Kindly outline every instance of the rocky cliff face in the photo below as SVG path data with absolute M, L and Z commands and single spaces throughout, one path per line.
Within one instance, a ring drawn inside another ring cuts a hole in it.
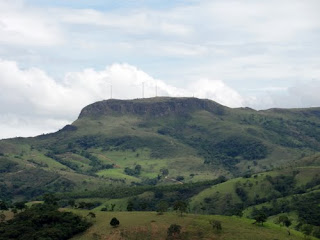
M 223 115 L 227 108 L 213 101 L 209 100 L 200 99 L 194 98 L 166 98 L 162 97 L 163 98 L 134 99 L 136 100 L 118 100 L 114 99 L 106 100 L 94 103 L 84 108 L 80 113 L 79 118 L 92 117 L 98 117 L 106 115 L 113 115 L 130 114 L 142 116 L 157 117 L 166 116 L 172 114 L 184 114 L 198 110 L 205 110 L 212 113 L 219 115 Z

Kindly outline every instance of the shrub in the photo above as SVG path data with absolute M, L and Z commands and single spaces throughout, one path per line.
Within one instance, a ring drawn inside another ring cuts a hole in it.
M 220 221 L 216 220 L 210 220 L 210 222 L 209 222 L 213 229 L 214 229 L 218 232 L 220 232 L 222 229 L 222 225 Z
M 114 217 L 113 217 L 110 222 L 110 225 L 115 228 L 119 226 L 120 223 L 118 219 Z
M 171 224 L 167 231 L 167 236 L 168 238 L 166 239 L 171 239 L 176 237 L 176 236 L 180 234 L 181 230 L 181 226 L 176 224 Z

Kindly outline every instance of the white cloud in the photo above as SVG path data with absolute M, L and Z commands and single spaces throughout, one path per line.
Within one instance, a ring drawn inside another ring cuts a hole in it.
M 214 100 L 224 105 L 231 107 L 243 107 L 244 105 L 244 99 L 238 92 L 226 85 L 223 81 L 219 80 L 215 80 L 203 79 L 197 81 L 189 86 L 190 91 L 194 91 L 194 96 L 198 98 L 205 98 Z
M 288 89 L 288 93 L 291 99 L 291 103 L 293 107 L 303 107 L 307 106 L 314 107 L 319 107 L 320 105 L 320 98 L 319 94 L 320 86 L 320 80 L 314 80 L 303 83 L 300 83 L 296 85 L 291 87 Z M 284 101 L 285 103 L 289 101 Z
M 0 2 L 0 43 L 11 44 L 9 45 L 15 44 L 24 46 L 28 45 L 37 46 L 49 46 L 58 44 L 62 42 L 63 38 L 60 30 L 56 22 L 50 19 L 50 16 L 46 16 L 45 14 L 40 11 L 34 9 L 30 9 L 26 6 L 20 1 L 7 1 L 5 0 Z
M 319 2 L 316 0 L 308 0 L 304 1 L 296 0 L 288 0 L 278 1 L 274 0 L 264 1 L 244 0 L 240 1 L 232 0 L 224 1 L 205 1 L 199 4 L 196 11 L 193 15 L 199 14 L 202 11 L 200 18 L 210 20 L 212 24 L 208 24 L 208 28 L 214 30 L 221 29 L 228 36 L 229 40 L 236 42 L 244 41 L 275 42 L 291 40 L 294 38 L 302 38 L 301 34 L 313 29 L 319 28 Z M 189 9 L 190 13 L 194 7 L 190 7 Z
M 146 73 L 133 66 L 126 64 L 114 64 L 100 71 L 92 69 L 86 69 L 81 72 L 68 72 L 62 82 L 58 82 L 49 76 L 42 70 L 35 68 L 23 70 L 13 61 L 0 60 L 0 114 L 2 117 L 0 120 L 0 126 L 8 121 L 7 132 L 9 132 L 16 127 L 11 136 L 19 135 L 17 131 L 21 131 L 20 135 L 25 136 L 31 133 L 37 133 L 39 134 L 43 131 L 60 128 L 64 124 L 75 119 L 83 107 L 96 101 L 110 98 L 111 83 L 113 88 L 113 98 L 122 99 L 142 98 L 142 84 L 144 84 L 144 97 L 155 97 L 157 88 L 158 95 L 179 97 L 195 95 L 197 97 L 212 99 L 226 105 L 233 107 L 238 106 L 242 106 L 243 100 L 239 94 L 234 90 L 227 86 L 221 81 L 200 80 L 184 88 L 178 88 L 167 84 L 163 81 L 155 79 Z M 8 137 L 8 133 L 3 132 L 0 137 Z M 25 131 L 22 130 L 24 126 L 28 126 Z
M 66 74 L 63 80 L 59 82 L 48 75 L 42 70 L 36 68 L 22 69 L 13 61 L 0 60 L 0 126 L 3 130 L 0 134 L 0 138 L 35 135 L 54 131 L 75 120 L 83 107 L 96 101 L 110 98 L 111 83 L 113 87 L 113 98 L 122 99 L 142 98 L 142 84 L 144 84 L 144 97 L 155 97 L 157 88 L 158 96 L 187 97 L 185 96 L 211 99 L 229 107 L 240 107 L 247 106 L 255 108 L 286 107 L 320 106 L 320 97 L 318 93 L 320 86 L 320 81 L 314 81 L 298 84 L 287 89 L 283 88 L 268 88 L 269 93 L 257 95 L 241 95 L 221 80 L 195 79 L 192 84 L 187 84 L 180 88 L 170 85 L 161 80 L 152 77 L 134 66 L 127 64 L 113 64 L 102 70 L 86 69 L 80 72 L 71 72 Z
M 160 43 L 157 48 L 153 51 L 155 55 L 175 56 L 183 57 L 194 56 L 203 55 L 207 53 L 208 49 L 206 47 L 198 45 L 187 44 L 177 43 L 172 43 L 162 44 Z
M 252 91 L 251 95 L 246 96 L 244 105 L 257 109 L 280 108 L 295 108 L 320 107 L 320 97 L 319 93 L 320 85 L 320 78 L 317 80 L 308 81 L 304 82 L 300 82 L 286 88 L 273 88 L 271 87 L 260 91 L 258 90 Z
M 71 122 L 69 121 L 60 119 L 52 118 L 54 119 L 46 118 L 41 118 L 37 115 L 32 117 L 24 116 L 18 113 L 19 114 L 9 114 L 0 116 L 0 128 L 1 130 L 0 139 L 5 138 L 19 137 L 23 136 L 26 137 L 35 136 L 43 133 L 47 133 L 54 132 L 59 129 L 60 129 L 67 124 Z
M 86 25 L 90 25 L 98 27 L 108 28 L 122 31 L 122 33 L 133 34 L 160 34 L 178 36 L 186 36 L 192 33 L 192 29 L 188 26 L 177 22 L 173 19 L 168 17 L 164 12 L 160 12 L 149 10 L 144 10 L 128 12 L 118 12 L 112 13 L 99 11 L 91 9 L 84 9 L 70 10 L 56 9 L 52 11 L 57 17 L 58 21 L 69 24 Z

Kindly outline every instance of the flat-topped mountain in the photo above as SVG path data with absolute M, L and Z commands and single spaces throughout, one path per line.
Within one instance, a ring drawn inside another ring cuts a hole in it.
M 128 100 L 119 100 L 113 99 L 101 101 L 91 104 L 84 108 L 81 112 L 79 118 L 90 117 L 97 117 L 105 115 L 130 114 L 141 116 L 145 116 L 156 117 L 166 116 L 172 114 L 185 114 L 193 112 L 202 110 L 207 111 L 211 113 L 218 114 L 222 115 L 227 107 L 225 107 L 213 101 L 209 100 L 200 99 L 194 98 L 180 98 L 160 97 L 155 98 L 142 99 Z

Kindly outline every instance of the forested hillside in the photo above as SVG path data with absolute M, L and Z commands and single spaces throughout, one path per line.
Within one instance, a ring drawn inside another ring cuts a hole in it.
M 259 111 L 247 108 L 232 109 L 211 101 L 193 98 L 153 98 L 130 100 L 110 100 L 94 103 L 84 108 L 76 121 L 57 132 L 30 138 L 15 138 L 0 141 L 0 200 L 9 205 L 17 201 L 41 200 L 44 193 L 54 193 L 59 197 L 61 207 L 76 206 L 81 209 L 94 209 L 94 211 L 158 211 L 160 202 L 172 210 L 177 201 L 184 201 L 187 205 L 187 211 L 193 213 L 246 216 L 253 218 L 259 213 L 263 214 L 272 222 L 283 213 L 288 213 L 295 229 L 301 229 L 303 225 L 320 226 L 318 210 L 320 183 L 319 172 L 320 162 L 320 108 L 298 109 L 274 109 Z

